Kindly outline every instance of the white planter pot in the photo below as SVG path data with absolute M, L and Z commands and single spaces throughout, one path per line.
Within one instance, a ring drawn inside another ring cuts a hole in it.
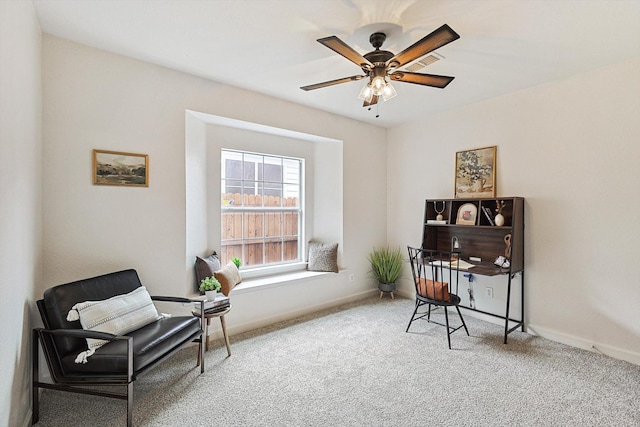
M 205 294 L 208 301 L 212 301 L 215 300 L 217 292 L 214 290 L 212 291 L 205 291 Z

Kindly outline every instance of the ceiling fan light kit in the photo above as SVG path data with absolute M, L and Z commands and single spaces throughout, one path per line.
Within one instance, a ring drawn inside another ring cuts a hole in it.
M 361 90 L 359 94 L 358 98 L 364 101 L 369 100 L 370 102 L 373 96 L 373 90 L 370 84 L 366 84 Z
M 386 34 L 381 32 L 372 33 L 369 40 L 375 50 L 364 55 L 360 54 L 337 37 L 333 36 L 322 38 L 317 41 L 359 66 L 365 74 L 348 77 L 315 84 L 301 87 L 302 90 L 308 91 L 347 82 L 358 80 L 369 77 L 369 82 L 363 87 L 358 96 L 363 101 L 363 106 L 368 107 L 375 104 L 381 96 L 385 102 L 396 96 L 397 92 L 386 79 L 387 76 L 391 80 L 439 88 L 445 88 L 455 77 L 417 73 L 406 71 L 395 71 L 399 68 L 461 37 L 446 24 L 439 28 L 396 55 L 388 51 L 380 50 L 386 38 Z
M 382 94 L 383 99 L 385 102 L 397 96 L 397 92 L 396 91 L 389 83 L 386 83 L 383 89 Z

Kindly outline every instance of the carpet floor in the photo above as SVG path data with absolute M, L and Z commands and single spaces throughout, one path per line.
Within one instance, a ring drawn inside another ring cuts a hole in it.
M 223 342 L 219 339 L 206 354 L 206 372 L 201 375 L 195 367 L 197 347 L 187 348 L 141 377 L 135 383 L 134 425 L 138 427 L 163 426 L 480 426 L 640 426 L 640 366 L 519 332 L 511 333 L 507 346 L 502 343 L 502 327 L 465 315 L 470 337 L 462 329 L 452 335 L 452 350 L 448 349 L 444 327 L 422 321 L 415 321 L 408 334 L 404 332 L 415 304 L 412 300 L 374 297 L 231 337 L 232 356 L 228 358 Z M 125 401 L 48 390 L 43 390 L 39 427 L 60 426 L 126 426 Z

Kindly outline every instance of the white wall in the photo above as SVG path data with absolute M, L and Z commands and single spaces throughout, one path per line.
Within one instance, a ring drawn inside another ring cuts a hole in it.
M 525 196 L 526 320 L 532 330 L 547 337 L 586 348 L 593 346 L 613 356 L 640 363 L 640 283 L 638 279 L 640 224 L 636 217 L 640 209 L 637 169 L 640 156 L 640 58 L 563 80 L 540 86 L 434 116 L 389 131 L 388 188 L 397 190 L 388 192 L 388 238 L 391 243 L 420 245 L 424 198 L 449 198 L 453 196 L 455 151 L 497 144 L 497 191 L 499 196 Z M 403 291 L 410 292 L 410 282 L 403 281 Z M 500 291 L 499 282 L 484 282 L 493 285 L 495 291 Z M 494 305 L 500 301 L 486 301 Z
M 386 129 L 377 127 L 228 86 L 45 35 L 43 39 L 43 72 L 44 198 L 44 276 L 42 290 L 56 284 L 130 267 L 136 268 L 144 284 L 155 294 L 188 295 L 193 289 L 192 276 L 193 258 L 186 248 L 203 243 L 197 224 L 186 223 L 186 195 L 205 195 L 206 188 L 190 185 L 188 194 L 185 167 L 203 168 L 197 156 L 185 155 L 185 129 L 197 136 L 207 131 L 196 123 L 185 124 L 185 109 L 326 137 L 343 141 L 344 221 L 343 263 L 350 271 L 333 277 L 280 287 L 268 294 L 285 307 L 277 315 L 292 315 L 361 295 L 375 288 L 375 283 L 368 277 L 366 255 L 370 248 L 386 241 L 386 209 L 381 209 L 387 196 L 383 189 L 367 197 L 372 188 L 384 189 L 386 180 Z M 148 188 L 93 186 L 91 178 L 91 150 L 96 148 L 149 154 L 150 184 Z M 234 306 L 228 320 L 231 331 L 237 326 L 233 313 L 255 313 L 264 303 L 259 292 L 251 292 Z M 190 210 L 202 207 L 200 202 L 190 202 Z M 350 273 L 356 275 L 354 283 L 347 280 Z
M 0 341 L 2 349 L 0 353 L 0 426 L 19 426 L 28 421 L 30 412 L 31 320 L 34 313 L 33 297 L 41 279 L 41 75 L 40 66 L 41 34 L 30 1 L 0 1 L 0 292 L 4 298 L 0 314 Z

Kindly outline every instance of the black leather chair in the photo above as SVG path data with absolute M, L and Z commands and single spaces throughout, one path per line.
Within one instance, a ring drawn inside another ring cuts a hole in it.
M 77 303 L 87 301 L 99 301 L 131 292 L 142 285 L 135 270 L 126 270 L 52 287 L 45 291 L 43 299 L 36 302 L 45 328 L 35 328 L 32 335 L 33 383 L 32 391 L 33 405 L 32 425 L 39 421 L 39 387 L 127 400 L 127 426 L 132 426 L 133 396 L 133 383 L 139 375 L 150 369 L 190 343 L 202 339 L 204 319 L 192 316 L 180 316 L 164 317 L 145 326 L 122 336 L 99 332 L 84 330 L 78 321 L 72 322 L 67 321 L 67 313 Z M 87 349 L 86 337 L 110 341 L 96 350 L 86 363 L 75 363 L 76 356 Z M 39 382 L 39 344 L 41 344 L 53 383 Z M 151 296 L 152 300 L 169 302 L 186 303 L 200 302 L 204 306 L 204 301 L 185 298 Z M 127 386 L 124 393 L 87 388 L 94 385 Z M 200 346 L 201 370 L 204 373 L 204 346 Z
M 451 347 L 451 334 L 463 326 L 468 336 L 469 333 L 458 306 L 461 298 L 450 290 L 455 278 L 456 292 L 459 275 L 459 271 L 457 263 L 458 253 L 432 250 L 426 250 L 408 247 L 409 257 L 416 293 L 416 302 L 414 312 L 406 329 L 407 333 L 413 321 L 423 319 L 446 327 L 449 350 Z M 451 305 L 456 308 L 462 324 L 454 328 L 449 325 L 448 309 Z M 445 324 L 431 320 L 431 305 L 444 308 Z M 427 312 L 418 312 L 419 306 L 428 305 Z

